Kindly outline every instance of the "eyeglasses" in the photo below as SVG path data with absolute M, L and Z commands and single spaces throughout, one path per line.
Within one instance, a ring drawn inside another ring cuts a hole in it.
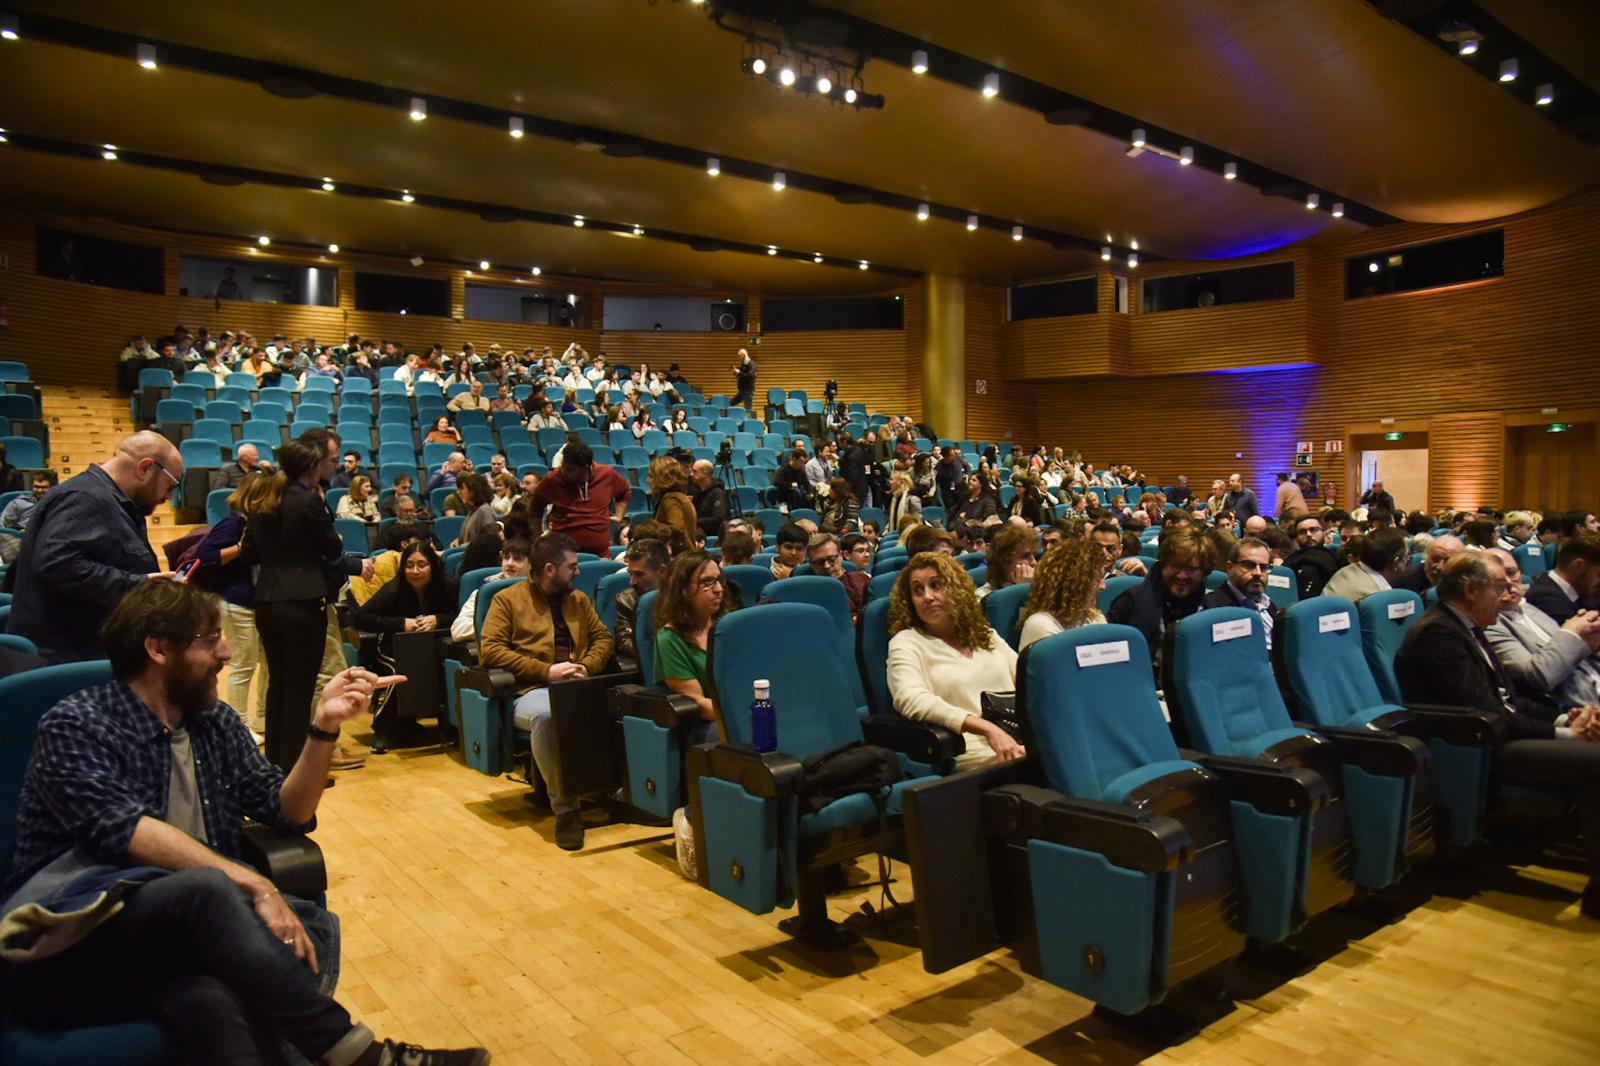
M 221 627 L 208 633 L 195 635 L 192 639 L 192 643 L 197 644 L 204 648 L 215 648 L 224 635 Z
M 700 579 L 696 582 L 697 588 L 701 591 L 707 591 L 724 585 L 724 578 L 720 575 Z
M 813 558 L 811 562 L 814 568 L 829 568 L 838 563 L 840 559 L 840 555 L 837 553 L 827 556 Z
M 173 483 L 175 487 L 181 484 L 180 479 L 174 475 L 158 460 L 152 460 L 158 469 L 168 477 Z
M 1240 560 L 1232 565 L 1248 572 L 1269 572 L 1272 568 L 1270 562 L 1266 563 L 1253 562 L 1245 560 Z

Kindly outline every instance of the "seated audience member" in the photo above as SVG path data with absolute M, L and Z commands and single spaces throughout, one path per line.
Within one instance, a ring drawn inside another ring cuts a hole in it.
M 702 538 L 720 537 L 729 515 L 728 492 L 723 483 L 714 476 L 714 468 L 711 460 L 701 459 L 694 462 L 690 471 L 689 480 L 693 489 L 692 503 Z
M 1038 559 L 1040 541 L 1032 527 L 1007 524 L 999 529 L 987 544 L 987 581 L 976 591 L 980 600 L 992 592 L 1010 585 L 1026 583 L 1032 580 Z
M 694 550 L 675 557 L 662 580 L 654 612 L 656 673 L 665 687 L 696 702 L 703 722 L 689 733 L 688 744 L 698 744 L 715 739 L 717 726 L 707 654 L 711 634 L 717 620 L 729 610 L 720 564 L 704 551 Z
M 47 492 L 57 484 L 57 476 L 54 471 L 46 470 L 33 473 L 30 480 L 31 491 L 12 500 L 0 513 L 0 528 L 22 531 L 26 531 L 30 518 L 38 502 L 42 500 Z
M 805 550 L 810 534 L 800 525 L 792 522 L 786 524 L 779 529 L 776 536 L 777 553 L 771 561 L 770 570 L 774 578 L 781 579 L 791 576 L 793 569 L 805 560 Z
M 788 461 L 775 477 L 776 503 L 791 510 L 811 507 L 815 497 L 807 473 L 808 458 L 804 451 L 797 449 L 790 453 Z
M 485 581 L 529 577 L 531 568 L 530 557 L 531 546 L 526 539 L 517 538 L 504 541 L 500 551 L 501 571 Z M 476 610 L 480 588 L 472 591 L 462 605 L 450 627 L 451 638 L 457 642 L 470 643 L 477 641 Z
M 985 480 L 980 475 L 974 474 L 966 477 L 966 494 L 957 507 L 952 517 L 953 520 L 980 523 L 997 514 L 998 506 L 996 497 Z
M 1467 547 L 1479 550 L 1496 547 L 1498 543 L 1496 523 L 1490 520 L 1475 519 L 1464 524 L 1461 529 L 1461 538 Z
M 355 451 L 349 451 L 344 454 L 341 468 L 335 472 L 329 482 L 329 488 L 349 488 L 356 477 L 366 476 L 367 472 L 361 467 L 359 453 Z
M 511 512 L 517 501 L 519 485 L 515 477 L 506 471 L 493 475 L 484 475 L 491 479 L 493 495 L 490 504 L 497 519 L 503 519 Z
M 573 440 L 563 447 L 559 466 L 548 476 L 541 479 L 531 498 L 530 519 L 536 537 L 547 522 L 551 532 L 561 533 L 572 539 L 580 550 L 604 557 L 609 557 L 612 524 L 621 525 L 632 493 L 628 482 L 612 467 L 595 462 L 592 449 L 580 440 Z
M 493 495 L 487 478 L 483 474 L 471 473 L 462 476 L 458 483 L 456 495 L 467 517 L 453 546 L 467 545 L 480 535 L 497 527 L 498 518 L 493 509 Z
M 527 428 L 534 433 L 546 429 L 566 430 L 567 426 L 561 415 L 556 411 L 554 402 L 545 401 L 540 406 L 535 414 L 528 421 Z
M 1504 723 L 1506 737 L 1495 757 L 1494 778 L 1498 785 L 1568 786 L 1576 795 L 1590 879 L 1582 898 L 1582 912 L 1600 918 L 1600 742 L 1600 715 L 1588 707 L 1569 713 L 1565 725 L 1555 725 L 1559 710 L 1550 703 L 1515 693 L 1515 684 L 1483 633 L 1495 624 L 1510 587 L 1501 560 L 1489 552 L 1465 552 L 1446 565 L 1439 582 L 1439 601 L 1410 627 L 1396 656 L 1395 671 L 1406 702 L 1470 707 L 1495 714 Z
M 852 622 L 858 624 L 867 599 L 867 587 L 871 579 L 869 574 L 862 570 L 850 572 L 844 568 L 844 555 L 838 539 L 832 533 L 820 532 L 810 537 L 806 546 L 806 559 L 815 575 L 835 578 L 843 582 L 851 615 Z
M 451 423 L 448 416 L 441 415 L 436 419 L 424 438 L 425 443 L 442 443 L 460 446 L 462 442 L 461 434 Z
M 1580 531 L 1566 537 L 1558 550 L 1556 567 L 1540 575 L 1529 587 L 1526 594 L 1527 601 L 1540 609 L 1558 624 L 1563 624 L 1580 611 L 1596 610 L 1600 605 L 1600 536 L 1579 526 Z
M 1035 570 L 1029 597 L 1020 614 L 1021 626 L 1019 651 L 1042 639 L 1075 627 L 1106 622 L 1096 605 L 1097 597 L 1105 582 L 1104 556 L 1098 547 L 1081 540 L 1066 541 L 1048 551 Z
M 1124 555 L 1121 531 L 1116 524 L 1108 521 L 1100 521 L 1090 528 L 1088 539 L 1101 549 L 1105 560 L 1107 577 L 1123 574 L 1142 576 L 1148 573 L 1148 568 L 1141 557 L 1129 557 Z
M 356 519 L 368 523 L 378 523 L 381 518 L 377 503 L 372 493 L 370 480 L 364 476 L 357 476 L 352 481 L 347 493 L 339 502 L 335 517 Z
M 874 543 L 870 536 L 871 522 L 867 524 L 867 532 L 846 534 L 839 541 L 840 548 L 846 561 L 852 563 L 863 573 L 870 574 L 875 554 Z
M 1335 572 L 1324 587 L 1323 594 L 1339 596 L 1357 601 L 1373 593 L 1393 588 L 1410 566 L 1405 534 L 1390 526 L 1360 537 L 1357 560 Z
M 1559 626 L 1539 608 L 1525 601 L 1520 568 L 1511 552 L 1498 548 L 1490 551 L 1506 571 L 1506 592 L 1501 601 L 1499 618 L 1484 631 L 1490 645 L 1520 692 L 1551 702 L 1566 713 L 1600 704 L 1600 612 L 1580 612 Z
M 747 565 L 751 563 L 758 549 L 756 542 L 746 529 L 741 528 L 726 532 L 719 544 L 722 564 L 726 566 Z
M 475 378 L 470 381 L 468 390 L 457 394 L 446 404 L 446 409 L 452 412 L 467 411 L 490 411 L 491 402 L 483 396 L 483 382 Z
M 416 497 L 412 476 L 406 475 L 399 475 L 394 480 L 392 491 L 380 496 L 379 504 L 380 516 L 384 518 L 397 518 L 397 506 L 398 500 L 404 497 L 410 497 L 415 503 Z
M 674 556 L 691 549 L 699 542 L 701 536 L 694 504 L 687 492 L 687 479 L 682 465 L 671 455 L 659 455 L 650 461 L 648 477 L 651 495 L 657 499 L 653 519 L 671 528 L 670 547 Z
M 1259 539 L 1247 536 L 1235 542 L 1230 553 L 1225 584 L 1204 596 L 1203 608 L 1243 607 L 1256 612 L 1261 619 L 1268 652 L 1272 649 L 1275 630 L 1281 614 L 1266 593 L 1266 581 L 1272 566 L 1266 544 Z
M 460 478 L 466 476 L 472 469 L 464 453 L 457 451 L 450 454 L 428 481 L 424 495 L 431 493 L 437 488 L 446 487 L 454 489 L 458 486 Z
M 1395 586 L 1424 594 L 1430 589 L 1435 587 L 1444 568 L 1450 560 L 1467 549 L 1463 540 L 1453 534 L 1444 534 L 1432 539 L 1424 553 L 1424 559 L 1420 566 L 1410 564 L 1408 559 L 1405 571 Z
M 1009 517 L 1020 517 L 1031 525 L 1040 526 L 1048 525 L 1053 518 L 1053 503 L 1044 492 L 1040 479 L 1032 475 L 1022 475 L 1012 479 L 1016 490 L 1016 496 L 1007 511 Z
M 110 1025 L 152 1015 L 167 1030 L 185 1061 L 209 1063 L 278 1061 L 276 1042 L 285 1040 L 309 1061 L 370 1065 L 402 1062 L 487 1063 L 486 1051 L 427 1052 L 382 1042 L 319 989 L 317 945 L 302 920 L 324 924 L 313 903 L 288 899 L 240 858 L 241 829 L 246 816 L 288 833 L 308 831 L 315 817 L 340 726 L 366 709 L 374 691 L 397 682 L 354 667 L 336 675 L 311 713 L 309 734 L 287 775 L 267 762 L 235 712 L 217 699 L 216 678 L 231 658 L 216 597 L 192 585 L 151 581 L 136 587 L 111 610 L 102 634 L 116 680 L 73 694 L 41 718 L 21 797 L 13 875 L 2 911 L 23 925 L 8 936 L 8 1005 L 24 1022 L 46 1028 Z M 120 882 L 127 890 L 121 902 L 83 919 L 76 937 L 60 938 L 61 925 L 41 919 L 40 911 L 63 913 L 68 886 L 80 902 Z
M 1212 539 L 1194 527 L 1183 527 L 1170 532 L 1161 542 L 1156 565 L 1142 583 L 1126 590 L 1113 601 L 1107 612 L 1107 619 L 1110 623 L 1131 625 L 1144 635 L 1154 664 L 1159 665 L 1165 629 L 1201 609 L 1205 593 L 1205 581 L 1212 567 L 1215 550 Z
M 1505 514 L 1502 526 L 1504 532 L 1497 540 L 1497 545 L 1509 552 L 1518 546 L 1532 541 L 1534 536 L 1535 520 L 1532 513 L 1525 511 L 1512 511 Z
M 237 488 L 246 476 L 258 470 L 268 473 L 273 472 L 272 464 L 262 462 L 259 457 L 259 449 L 257 445 L 247 442 L 239 445 L 237 459 L 209 473 L 208 478 L 209 491 Z
M 618 595 L 616 602 L 615 631 L 615 652 L 620 670 L 630 672 L 639 669 L 636 630 L 638 600 L 647 593 L 659 589 L 668 568 L 670 557 L 667 547 L 662 541 L 651 538 L 636 538 L 631 541 L 624 557 L 630 585 Z
M 533 757 L 543 779 L 551 785 L 550 806 L 556 817 L 555 840 L 563 850 L 580 850 L 585 835 L 577 797 L 559 795 L 554 791 L 560 781 L 549 691 L 550 684 L 599 675 L 611 660 L 614 644 L 612 636 L 599 618 L 588 595 L 572 587 L 578 571 L 577 544 L 563 533 L 541 535 L 532 548 L 530 578 L 499 593 L 490 606 L 482 632 L 480 659 L 484 665 L 506 669 L 516 677 L 519 692 L 514 712 L 517 725 L 529 731 Z
M 959 770 L 996 757 L 1006 762 L 1026 756 L 1024 747 L 997 724 L 982 717 L 981 692 L 1014 692 L 1017 653 L 989 627 L 970 577 L 952 557 L 928 551 L 914 556 L 898 577 L 890 594 L 889 625 L 891 636 L 886 674 L 895 711 L 913 720 L 926 721 L 965 735 L 965 753 L 956 759 Z
M 399 573 L 354 611 L 351 620 L 357 629 L 379 634 L 379 657 L 393 660 L 392 634 L 431 631 L 446 628 L 454 616 L 457 598 L 454 584 L 439 557 L 427 543 L 417 540 L 400 553 Z M 373 723 L 375 742 L 372 748 L 374 754 L 383 754 L 392 747 L 401 746 L 409 739 L 410 730 L 395 713 L 380 711 Z
M 947 531 L 933 526 L 917 525 L 903 532 L 901 542 L 909 554 L 913 556 L 925 552 L 933 552 L 949 556 L 957 554 L 953 536 Z
M 1314 515 L 1303 515 L 1294 520 L 1293 529 L 1296 547 L 1284 560 L 1284 565 L 1296 573 L 1299 599 L 1304 599 L 1321 594 L 1328 581 L 1341 565 L 1337 556 L 1324 545 L 1326 535 L 1322 520 Z
M 1177 478 L 1177 482 L 1170 491 L 1166 493 L 1168 503 L 1181 508 L 1187 507 L 1194 498 L 1193 492 L 1189 484 L 1187 475 L 1181 474 Z

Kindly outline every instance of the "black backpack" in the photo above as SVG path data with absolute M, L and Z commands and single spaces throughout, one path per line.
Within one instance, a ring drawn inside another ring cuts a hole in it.
M 883 815 L 891 786 L 904 779 L 904 775 L 897 753 L 888 748 L 854 741 L 841 747 L 809 756 L 802 761 L 802 777 L 795 793 L 802 813 L 815 813 L 836 800 L 858 793 L 867 793 Z

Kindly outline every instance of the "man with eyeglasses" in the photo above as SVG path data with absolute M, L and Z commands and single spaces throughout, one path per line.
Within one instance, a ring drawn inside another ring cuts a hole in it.
M 840 581 L 844 586 L 853 624 L 858 624 L 867 599 L 867 588 L 871 577 L 863 570 L 847 572 L 844 567 L 844 556 L 838 540 L 833 534 L 820 532 L 811 536 L 806 546 L 807 561 L 815 575 L 834 578 Z
M 32 639 L 43 657 L 54 663 L 104 658 L 99 626 L 126 593 L 150 579 L 169 579 L 174 575 L 161 567 L 147 537 L 146 518 L 170 496 L 183 477 L 184 465 L 177 447 L 158 433 L 143 430 L 122 440 L 109 460 L 93 465 L 45 495 L 34 511 L 16 563 L 16 581 L 8 632 Z
M 1246 537 L 1235 542 L 1232 546 L 1226 581 L 1222 586 L 1208 593 L 1203 600 L 1203 608 L 1230 607 L 1244 607 L 1254 611 L 1260 616 L 1266 639 L 1266 647 L 1270 653 L 1280 613 L 1265 592 L 1267 578 L 1271 571 L 1270 550 L 1266 543 L 1254 537 Z
M 1284 565 L 1296 573 L 1299 598 L 1306 599 L 1321 594 L 1328 581 L 1341 566 L 1338 556 L 1324 545 L 1326 534 L 1320 519 L 1313 515 L 1303 515 L 1294 521 L 1292 531 L 1298 548 L 1284 559 Z
M 1153 664 L 1159 669 L 1163 637 L 1166 629 L 1201 609 L 1205 594 L 1205 582 L 1210 571 L 1214 552 L 1212 541 L 1203 530 L 1193 527 L 1180 527 L 1169 532 L 1159 546 L 1157 564 L 1143 582 L 1121 593 L 1106 612 L 1108 623 L 1132 625 L 1144 635 Z

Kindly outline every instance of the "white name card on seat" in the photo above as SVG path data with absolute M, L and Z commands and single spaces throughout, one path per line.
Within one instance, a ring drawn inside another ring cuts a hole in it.
M 1225 622 L 1219 622 L 1212 625 L 1212 639 L 1214 644 L 1249 636 L 1251 629 L 1251 622 L 1249 618 Z
M 1387 606 L 1387 617 L 1391 620 L 1399 619 L 1413 615 L 1416 609 L 1416 603 L 1413 599 L 1392 603 Z
M 1350 626 L 1350 618 L 1348 613 L 1340 613 L 1324 615 L 1319 618 L 1319 633 L 1325 633 L 1348 630 Z
M 1130 651 L 1129 642 L 1124 640 L 1079 646 L 1076 650 L 1078 666 L 1085 668 L 1130 661 Z
M 1292 587 L 1292 582 L 1289 575 L 1270 574 L 1267 578 L 1266 584 L 1270 587 L 1283 588 L 1287 588 Z

